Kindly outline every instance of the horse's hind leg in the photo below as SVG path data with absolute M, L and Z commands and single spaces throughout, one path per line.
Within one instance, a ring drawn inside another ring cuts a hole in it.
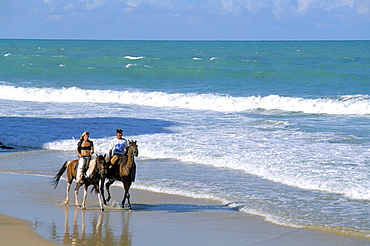
M 103 199 L 101 193 L 100 193 L 98 188 L 99 188 L 97 184 L 95 188 L 96 189 L 98 198 L 101 211 L 104 211 Z
M 124 208 L 125 202 L 127 197 L 128 210 L 129 208 L 130 212 L 132 210 L 130 200 L 130 195 L 128 190 L 126 190 L 124 196 L 123 200 L 122 201 L 122 208 Z
M 124 184 L 125 194 L 124 192 L 124 197 L 122 201 L 122 208 L 124 208 L 124 206 L 126 198 L 127 198 L 128 206 L 129 210 L 133 210 L 131 208 L 130 198 L 130 194 L 129 191 L 131 184 L 131 182 L 125 182 Z
M 129 190 L 125 190 L 124 197 L 122 201 L 122 208 L 124 208 L 125 203 L 127 197 L 128 207 L 130 211 L 131 209 L 130 197 Z

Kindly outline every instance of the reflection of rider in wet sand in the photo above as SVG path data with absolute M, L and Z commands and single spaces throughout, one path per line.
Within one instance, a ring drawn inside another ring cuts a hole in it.
M 117 129 L 116 132 L 116 138 L 112 140 L 109 146 L 108 152 L 109 152 L 110 161 L 112 165 L 115 165 L 120 156 L 124 154 L 125 153 L 128 146 L 128 143 L 127 139 L 122 137 L 122 131 L 121 129 Z
M 78 146 L 76 151 L 79 157 L 79 159 L 76 177 L 76 181 L 77 183 L 82 182 L 82 178 L 84 170 L 83 170 L 88 164 L 91 158 L 91 156 L 94 152 L 94 147 L 93 143 L 89 138 L 89 132 L 85 131 L 81 136 L 79 141 Z

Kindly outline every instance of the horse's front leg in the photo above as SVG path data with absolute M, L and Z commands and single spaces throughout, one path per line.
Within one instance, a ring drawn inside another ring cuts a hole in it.
M 88 187 L 85 183 L 84 188 L 84 192 L 82 204 L 82 209 L 86 209 L 86 203 L 87 193 Z
M 66 191 L 66 198 L 64 202 L 64 204 L 68 204 L 69 200 L 69 194 L 71 183 L 68 182 L 67 184 Z
M 99 192 L 99 188 L 97 184 L 95 188 L 96 189 L 98 198 L 101 211 L 104 211 L 103 199 L 101 193 Z
M 79 203 L 78 202 L 78 197 L 79 189 L 81 185 L 78 183 L 76 183 L 75 192 L 74 190 L 75 196 L 75 205 L 79 206 L 80 207 Z

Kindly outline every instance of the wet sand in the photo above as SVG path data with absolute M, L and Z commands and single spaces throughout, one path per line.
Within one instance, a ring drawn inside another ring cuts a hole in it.
M 135 245 L 295 245 L 370 245 L 370 239 L 328 233 L 320 231 L 296 228 L 275 225 L 265 221 L 260 217 L 247 214 L 229 208 L 215 201 L 203 199 L 195 199 L 179 196 L 144 191 L 133 188 L 131 194 L 133 212 L 120 208 L 119 204 L 122 197 L 122 189 L 118 187 L 112 187 L 112 194 L 113 200 L 109 203 L 104 212 L 100 212 L 96 194 L 88 192 L 87 210 L 83 210 L 74 204 L 73 191 L 70 195 L 70 204 L 62 206 L 65 196 L 66 181 L 62 180 L 55 191 L 50 184 L 50 177 L 0 173 L 0 190 L 1 194 L 0 213 L 7 216 L 0 216 L 0 240 L 8 245 Z M 81 189 L 80 196 L 81 201 L 83 193 Z
M 43 246 L 48 246 L 59 245 L 41 237 L 35 232 L 33 230 L 31 223 L 20 219 L 3 215 L 0 215 L 0 237 L 1 245 L 16 246 L 36 245 Z

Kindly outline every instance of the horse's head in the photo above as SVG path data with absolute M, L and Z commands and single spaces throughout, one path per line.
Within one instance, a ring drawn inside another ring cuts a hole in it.
M 137 141 L 129 140 L 128 155 L 135 157 L 137 157 L 139 153 L 138 148 Z
M 97 165 L 96 165 L 98 169 L 100 174 L 102 175 L 106 175 L 107 173 L 108 168 L 107 166 L 107 162 L 105 160 L 106 154 L 104 155 L 96 155 L 96 159 Z

